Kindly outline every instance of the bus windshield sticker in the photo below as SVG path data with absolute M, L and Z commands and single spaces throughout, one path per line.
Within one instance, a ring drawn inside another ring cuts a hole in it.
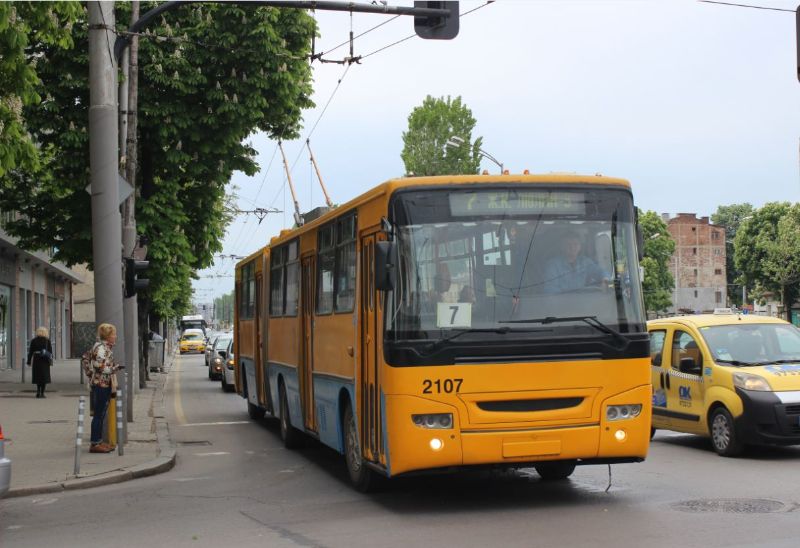
M 572 215 L 585 215 L 585 208 L 586 196 L 579 192 L 569 192 L 508 190 L 500 191 L 454 192 L 449 195 L 449 203 L 452 216 L 473 216 L 505 214 L 510 215 L 537 215 L 541 214 Z
M 471 328 L 471 303 L 437 303 L 437 327 L 442 328 Z

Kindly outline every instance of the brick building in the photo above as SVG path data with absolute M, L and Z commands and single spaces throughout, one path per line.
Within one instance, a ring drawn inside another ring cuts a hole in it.
M 671 219 L 667 213 L 661 216 L 677 246 L 669 262 L 669 268 L 675 280 L 675 288 L 673 292 L 673 305 L 668 312 L 675 313 L 710 312 L 715 308 L 727 306 L 726 252 L 724 227 L 711 224 L 708 217 L 698 217 L 693 213 L 679 213 Z

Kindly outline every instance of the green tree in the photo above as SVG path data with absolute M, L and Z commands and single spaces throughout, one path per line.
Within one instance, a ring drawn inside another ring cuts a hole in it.
M 792 304 L 798 296 L 798 281 L 800 281 L 800 204 L 791 204 L 787 202 L 772 202 L 753 212 L 752 216 L 740 225 L 734 241 L 736 267 L 740 270 L 747 285 L 755 288 L 754 293 L 757 298 L 760 294 L 762 298 L 768 293 L 779 295 L 788 320 Z
M 668 268 L 669 260 L 675 250 L 675 243 L 668 230 L 666 224 L 656 212 L 652 211 L 643 212 L 639 211 L 639 224 L 641 228 L 644 240 L 644 257 L 641 262 L 644 272 L 643 287 L 645 307 L 648 312 L 662 312 L 672 305 L 672 291 L 674 287 L 674 279 Z
M 188 309 L 191 295 L 191 280 L 197 270 L 210 266 L 214 254 L 221 251 L 221 241 L 229 218 L 225 205 L 225 186 L 235 170 L 251 175 L 257 171 L 256 152 L 245 140 L 258 129 L 273 138 L 294 138 L 298 135 L 302 110 L 313 105 L 309 56 L 316 23 L 304 10 L 216 4 L 187 5 L 166 14 L 139 40 L 139 145 L 136 212 L 138 232 L 149 239 L 148 251 L 150 288 L 140 300 L 140 310 L 165 318 L 178 316 Z M 32 45 L 28 55 L 39 59 L 42 103 L 26 110 L 33 138 L 47 154 L 50 177 L 32 179 L 29 173 L 18 173 L 4 179 L 0 208 L 19 210 L 25 216 L 8 227 L 29 248 L 58 247 L 57 258 L 69 264 L 91 261 L 91 215 L 89 194 L 83 189 L 89 184 L 87 23 L 85 13 L 73 29 L 74 48 L 58 49 L 43 41 Z M 117 2 L 118 29 L 128 28 L 130 5 Z M 142 13 L 158 4 L 143 2 Z
M 731 291 L 732 286 L 739 285 L 743 285 L 742 273 L 736 266 L 734 258 L 735 254 L 735 248 L 734 244 L 736 233 L 739 227 L 744 220 L 752 215 L 754 207 L 748 203 L 742 204 L 734 204 L 726 206 L 718 206 L 717 211 L 711 215 L 711 219 L 714 224 L 725 227 L 726 249 L 726 273 L 728 288 L 728 293 L 733 304 L 739 306 L 743 305 L 741 293 L 737 291 Z
M 408 129 L 402 136 L 404 144 L 401 156 L 405 166 L 406 173 L 418 176 L 453 174 L 477 174 L 480 166 L 482 136 L 472 140 L 472 134 L 476 121 L 470 109 L 463 104 L 460 97 L 435 98 L 428 95 L 421 106 L 414 108 L 408 119 Z M 464 140 L 459 147 L 446 147 L 446 143 L 454 135 Z
M 40 103 L 39 85 L 40 81 L 37 75 L 37 59 L 26 52 L 32 43 L 47 44 L 54 48 L 68 48 L 72 46 L 71 29 L 73 23 L 82 11 L 80 4 L 68 2 L 0 2 L 0 178 L 9 170 L 17 169 L 34 170 L 39 166 L 38 150 L 29 133 L 22 108 Z
M 234 293 L 232 290 L 231 292 L 214 299 L 214 317 L 218 325 L 228 328 L 233 326 Z

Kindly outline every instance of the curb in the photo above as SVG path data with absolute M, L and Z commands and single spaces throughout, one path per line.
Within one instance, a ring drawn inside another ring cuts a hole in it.
M 32 495 L 62 492 L 68 490 L 84 489 L 113 484 L 155 475 L 165 472 L 173 468 L 176 462 L 176 450 L 169 433 L 168 423 L 162 418 L 155 418 L 156 428 L 156 434 L 159 450 L 159 456 L 145 463 L 109 472 L 105 472 L 87 477 L 73 478 L 61 481 L 38 485 L 12 488 L 0 499 L 7 499 Z

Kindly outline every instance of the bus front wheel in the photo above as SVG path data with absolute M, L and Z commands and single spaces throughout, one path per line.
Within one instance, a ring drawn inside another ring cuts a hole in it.
M 361 492 L 367 492 L 374 489 L 377 479 L 375 473 L 368 468 L 361 454 L 358 431 L 354 415 L 349 403 L 345 409 L 343 420 L 344 424 L 344 430 L 345 458 L 349 475 L 351 482 L 356 489 Z
M 573 473 L 576 467 L 576 463 L 573 461 L 558 461 L 556 462 L 547 462 L 538 464 L 534 466 L 535 469 L 542 479 L 546 481 L 554 481 L 566 479 Z

